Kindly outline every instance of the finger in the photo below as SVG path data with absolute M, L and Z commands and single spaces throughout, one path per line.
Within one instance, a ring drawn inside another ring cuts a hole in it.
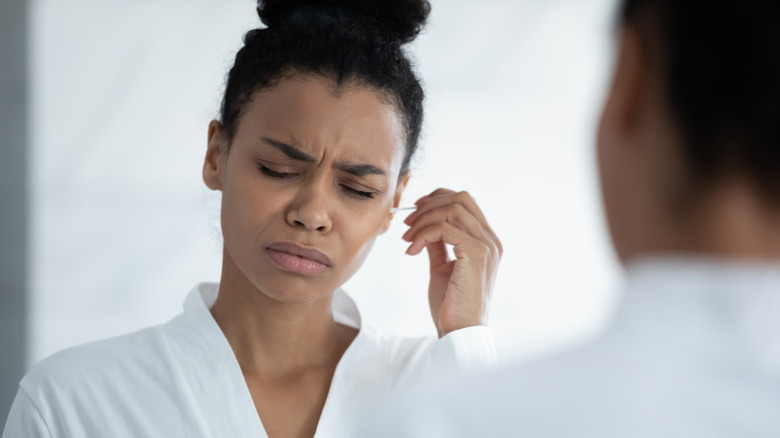
M 447 263 L 449 260 L 446 248 L 446 244 L 442 241 L 434 242 L 427 245 L 426 248 L 428 253 L 431 270 L 432 269 L 437 266 L 440 266 Z
M 438 197 L 443 195 L 456 193 L 453 191 L 448 189 L 440 188 L 428 194 L 421 197 L 413 204 L 419 209 L 423 203 L 427 200 L 432 197 Z M 413 217 L 415 212 L 412 212 L 404 221 L 408 220 L 411 217 Z
M 435 242 L 441 242 L 452 245 L 456 258 L 460 259 L 469 257 L 469 252 L 475 250 L 475 248 L 486 248 L 487 246 L 462 230 L 450 224 L 443 222 L 439 222 L 420 231 L 408 248 L 406 253 L 410 255 L 417 255 L 428 245 Z
M 438 188 L 432 192 L 419 198 L 419 199 L 413 204 L 418 205 L 423 202 L 430 197 L 437 197 L 443 195 L 456 193 L 453 190 L 444 188 Z
M 409 215 L 404 221 L 408 225 L 412 225 L 423 215 L 428 211 L 438 206 L 445 205 L 449 202 L 459 203 L 465 207 L 479 222 L 491 245 L 497 250 L 499 254 L 503 254 L 503 246 L 495 233 L 488 223 L 484 215 L 472 197 L 466 192 L 456 192 L 446 189 L 438 189 L 420 200 L 417 211 Z
M 483 213 L 469 193 L 464 191 L 460 192 L 456 192 L 446 189 L 437 189 L 420 202 L 417 206 L 417 210 L 406 218 L 404 222 L 409 225 L 413 224 L 416 219 L 426 212 L 452 203 L 456 203 L 460 204 L 474 216 L 485 228 L 489 228 L 488 223 Z
M 456 193 L 452 190 L 443 188 L 438 188 L 432 192 L 419 198 L 418 200 L 414 202 L 414 206 L 420 206 L 420 204 L 424 202 L 428 199 L 432 197 L 436 197 L 448 194 Z
M 484 241 L 488 241 L 492 238 L 483 228 L 479 221 L 462 205 L 457 203 L 451 203 L 428 211 L 417 217 L 413 224 L 402 237 L 402 239 L 411 242 L 419 231 L 429 226 L 439 222 L 444 222 L 449 223 L 479 239 Z
M 424 195 L 426 196 L 423 196 L 416 201 L 415 201 L 414 205 L 416 206 L 418 205 L 426 199 L 427 199 L 429 195 Z

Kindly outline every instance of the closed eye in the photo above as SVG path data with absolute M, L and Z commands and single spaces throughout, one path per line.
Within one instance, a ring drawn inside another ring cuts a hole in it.
M 264 174 L 274 178 L 278 178 L 282 179 L 291 178 L 298 175 L 295 173 L 284 173 L 275 171 L 265 166 L 261 165 L 259 167 L 261 172 Z
M 270 177 L 280 179 L 290 179 L 298 176 L 298 173 L 288 172 L 279 172 L 260 164 L 259 169 L 262 173 Z M 341 186 L 347 195 L 351 196 L 358 199 L 373 199 L 376 193 L 367 191 L 355 189 L 347 185 L 342 184 Z
M 375 193 L 364 191 L 358 190 L 342 184 L 343 189 L 351 196 L 361 199 L 373 199 L 375 194 Z

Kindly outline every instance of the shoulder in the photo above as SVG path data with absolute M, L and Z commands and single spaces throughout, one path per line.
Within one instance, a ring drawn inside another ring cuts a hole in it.
M 67 394 L 71 397 L 77 393 L 84 393 L 102 386 L 116 386 L 117 382 L 124 382 L 141 379 L 160 369 L 160 364 L 164 362 L 167 348 L 159 325 L 118 337 L 97 341 L 67 349 L 52 355 L 35 365 L 22 380 L 20 385 L 33 399 L 54 397 Z
M 401 336 L 384 332 L 365 320 L 357 304 L 346 290 L 338 289 L 334 295 L 332 306 L 335 321 L 350 327 L 358 328 L 359 332 L 349 349 L 350 355 L 359 356 L 361 361 L 374 364 L 375 367 L 387 366 L 391 369 L 402 368 L 407 364 L 411 364 L 419 361 L 436 341 L 435 336 Z
M 438 435 L 424 435 L 433 437 L 498 436 L 567 436 L 575 435 L 602 436 L 713 436 L 749 424 L 754 429 L 750 436 L 764 436 L 762 432 L 780 430 L 780 421 L 774 413 L 780 397 L 767 391 L 768 383 L 753 372 L 749 374 L 732 367 L 727 371 L 694 351 L 682 352 L 641 339 L 603 337 L 584 346 L 534 361 L 474 375 L 440 379 L 429 386 L 406 394 L 379 423 L 379 428 L 386 427 L 394 434 L 414 437 L 421 430 L 445 431 Z M 400 430 L 389 423 L 401 416 L 407 419 L 408 429 Z
M 488 356 L 492 358 L 495 356 L 495 347 L 491 330 L 486 327 L 470 327 L 454 331 L 439 339 L 435 335 L 421 336 L 401 336 L 384 333 L 371 326 L 365 325 L 362 329 L 366 340 L 376 349 L 399 360 L 406 360 L 424 354 L 431 354 L 450 357 L 454 360 L 462 360 L 472 356 Z
M 396 335 L 384 332 L 368 324 L 363 324 L 356 340 L 361 343 L 357 345 L 361 351 L 361 355 L 372 355 L 376 361 L 380 361 L 386 364 L 391 368 L 402 368 L 407 364 L 412 364 L 424 357 L 437 340 L 434 336 L 408 336 Z
M 56 436 L 155 436 L 182 435 L 184 430 L 193 430 L 200 426 L 198 409 L 182 370 L 182 362 L 171 349 L 165 326 L 157 326 L 126 335 L 79 346 L 59 352 L 38 363 L 21 381 L 14 421 L 20 428 L 31 422 L 25 419 L 34 416 L 37 424 L 42 424 Z
M 378 436 L 443 437 L 493 436 L 568 436 L 575 430 L 570 428 L 579 416 L 594 415 L 591 406 L 608 409 L 604 404 L 603 392 L 596 387 L 605 383 L 602 377 L 611 375 L 608 369 L 596 370 L 587 365 L 593 361 L 590 351 L 580 350 L 557 355 L 540 360 L 467 375 L 446 376 L 433 380 L 430 384 L 412 389 L 398 398 L 373 426 L 387 434 Z M 402 425 L 397 423 L 396 418 L 406 418 Z
M 386 373 L 394 381 L 401 381 L 408 377 L 417 378 L 425 378 L 431 374 L 437 374 L 490 369 L 496 364 L 496 355 L 491 331 L 485 327 L 471 327 L 453 332 L 439 339 L 434 336 L 396 336 L 383 333 L 369 326 L 364 326 L 362 336 L 360 349 L 372 351 L 374 363 L 382 363 Z

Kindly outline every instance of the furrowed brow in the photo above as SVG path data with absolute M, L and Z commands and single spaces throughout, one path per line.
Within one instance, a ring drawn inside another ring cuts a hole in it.
M 386 175 L 386 172 L 379 168 L 375 166 L 368 164 L 357 164 L 339 163 L 341 164 L 336 164 L 336 168 L 343 171 L 360 177 L 368 175 Z
M 294 147 L 282 142 L 265 137 L 261 139 L 266 143 L 278 149 L 290 158 L 294 160 L 301 161 L 309 163 L 316 162 L 315 158 Z

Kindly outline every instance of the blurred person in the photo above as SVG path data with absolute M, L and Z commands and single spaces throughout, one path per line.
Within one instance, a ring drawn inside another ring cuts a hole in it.
M 210 189 L 222 191 L 221 224 L 224 243 L 221 283 L 197 285 L 184 302 L 184 312 L 168 323 L 120 337 L 69 349 L 40 362 L 21 382 L 3 437 L 244 436 L 342 437 L 348 435 L 366 411 L 404 382 L 447 370 L 488 367 L 496 361 L 492 338 L 484 324 L 502 246 L 469 193 L 439 189 L 416 201 L 416 211 L 406 218 L 409 255 L 427 250 L 430 261 L 429 302 L 439 339 L 395 337 L 380 333 L 362 320 L 354 302 L 339 287 L 360 268 L 378 235 L 387 230 L 410 177 L 409 165 L 418 143 L 423 114 L 423 90 L 402 47 L 416 37 L 431 10 L 427 0 L 382 1 L 346 0 L 258 1 L 258 14 L 266 27 L 249 31 L 229 73 L 219 120 L 210 123 L 202 178 Z M 456 260 L 449 260 L 445 245 L 452 245 Z
M 370 425 L 370 436 L 391 437 L 692 437 L 780 437 L 780 24 L 780 2 L 767 0 L 624 0 L 620 8 L 616 64 L 598 128 L 597 152 L 603 201 L 613 245 L 626 273 L 622 302 L 604 333 L 586 345 L 550 357 L 469 378 L 445 380 L 393 403 L 382 418 Z

